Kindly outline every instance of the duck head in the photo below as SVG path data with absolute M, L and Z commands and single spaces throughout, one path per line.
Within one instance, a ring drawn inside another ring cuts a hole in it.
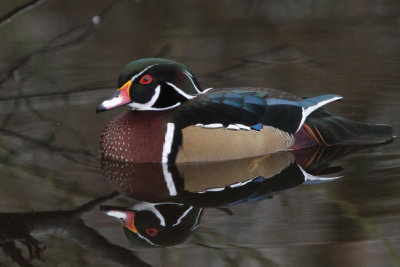
M 97 108 L 97 113 L 103 111 L 127 104 L 134 110 L 164 110 L 173 108 L 178 106 L 184 102 L 191 99 L 201 92 L 200 86 L 192 72 L 184 65 L 171 60 L 155 58 L 147 58 L 133 61 L 126 65 L 123 69 L 118 80 L 118 90 L 111 97 L 100 104 Z
M 158 203 L 140 202 L 129 208 L 113 206 L 101 206 L 101 208 L 106 214 L 119 220 L 123 225 L 124 232 L 128 240 L 135 246 L 157 247 L 164 246 L 172 246 L 184 242 L 197 227 L 199 225 L 202 212 L 202 208 L 175 203 Z

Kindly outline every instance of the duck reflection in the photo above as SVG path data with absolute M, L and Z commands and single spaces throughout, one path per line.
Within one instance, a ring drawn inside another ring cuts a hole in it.
M 106 214 L 114 217 L 120 219 L 124 226 L 124 232 L 130 242 L 135 246 L 172 246 L 184 242 L 197 227 L 199 223 L 203 208 L 176 203 L 155 203 L 143 202 L 137 204 L 130 208 L 107 206 L 100 207 Z
M 256 202 L 266 198 L 272 198 L 273 194 L 304 184 L 325 182 L 340 178 L 341 167 L 329 167 L 332 163 L 342 158 L 355 150 L 359 150 L 359 147 L 332 147 L 328 148 L 309 149 L 293 152 L 283 152 L 265 155 L 261 157 L 231 161 L 194 164 L 174 165 L 129 163 L 112 161 L 103 159 L 102 165 L 106 181 L 117 191 L 126 196 L 142 202 L 131 207 L 101 206 L 105 213 L 118 219 L 123 223 L 125 235 L 134 246 L 171 246 L 181 243 L 186 240 L 199 224 L 203 209 L 209 207 L 224 208 L 246 202 Z

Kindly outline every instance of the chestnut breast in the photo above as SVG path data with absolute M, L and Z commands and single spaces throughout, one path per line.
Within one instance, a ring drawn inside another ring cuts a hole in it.
M 145 162 L 160 162 L 161 160 L 166 128 L 163 112 L 148 111 L 133 112 L 135 111 L 128 111 L 117 116 L 108 123 L 100 136 L 100 147 L 103 158 L 120 161 L 144 163 Z

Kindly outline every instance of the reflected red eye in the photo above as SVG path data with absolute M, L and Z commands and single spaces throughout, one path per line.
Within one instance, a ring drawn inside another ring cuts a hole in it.
M 158 234 L 158 230 L 154 228 L 147 228 L 145 231 L 147 234 L 148 235 L 151 237 L 153 237 L 157 235 Z
M 140 80 L 140 83 L 143 84 L 147 84 L 151 83 L 152 80 L 152 76 L 148 75 L 144 75 Z

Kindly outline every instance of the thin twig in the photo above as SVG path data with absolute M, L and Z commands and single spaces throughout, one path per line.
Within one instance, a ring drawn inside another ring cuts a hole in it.
M 4 26 L 6 24 L 16 17 L 17 16 L 45 2 L 45 0 L 32 0 L 22 5 L 18 6 L 15 8 L 10 12 L 4 15 L 0 18 L 0 27 Z
M 34 51 L 28 55 L 20 59 L 3 72 L 5 74 L 0 80 L 0 86 L 6 81 L 12 77 L 14 73 L 28 64 L 34 57 L 45 54 L 56 52 L 64 49 L 69 48 L 81 43 L 87 39 L 88 39 L 91 34 L 95 28 L 96 25 L 91 22 L 84 25 L 79 26 L 68 30 L 62 33 L 54 38 L 50 40 L 44 45 L 40 48 Z M 120 0 L 115 0 L 108 5 L 100 14 L 99 17 L 103 20 L 105 19 Z M 58 45 L 53 46 L 58 40 L 65 37 L 73 36 L 78 31 L 84 31 L 79 35 L 77 37 L 73 37 L 65 42 Z
M 59 147 L 52 145 L 47 141 L 35 139 L 31 137 L 22 135 L 22 134 L 5 129 L 0 129 L 0 133 L 17 138 L 30 143 L 39 147 L 44 147 L 48 149 L 53 151 L 57 151 L 67 153 L 78 153 L 87 156 L 94 156 L 91 152 L 83 150 L 71 149 Z

